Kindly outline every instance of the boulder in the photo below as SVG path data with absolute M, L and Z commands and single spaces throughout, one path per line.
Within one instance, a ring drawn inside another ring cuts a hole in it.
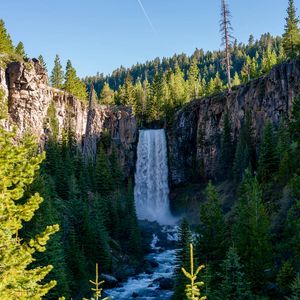
M 164 290 L 172 290 L 174 286 L 174 280 L 171 278 L 164 278 L 159 281 L 159 289 Z
M 113 276 L 106 274 L 101 274 L 102 279 L 106 282 L 104 283 L 107 288 L 113 288 L 117 287 L 119 283 L 117 279 Z

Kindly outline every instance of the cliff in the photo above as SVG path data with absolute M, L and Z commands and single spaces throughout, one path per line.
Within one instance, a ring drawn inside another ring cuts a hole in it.
M 232 126 L 233 138 L 237 140 L 246 111 L 250 111 L 256 139 L 258 141 L 264 125 L 267 120 L 271 120 L 274 125 L 278 125 L 281 115 L 291 112 L 293 99 L 300 94 L 300 60 L 296 60 L 274 67 L 269 74 L 228 91 L 190 102 L 176 113 L 172 127 L 167 130 L 170 173 L 170 180 L 173 185 L 188 183 L 196 175 L 201 175 L 205 178 L 214 178 L 220 151 L 220 138 L 222 133 L 225 113 L 227 112 Z M 4 91 L 8 99 L 9 121 L 7 126 L 16 125 L 18 134 L 21 136 L 28 131 L 36 135 L 42 148 L 51 132 L 49 108 L 53 107 L 53 113 L 58 125 L 57 131 L 60 136 L 65 128 L 71 128 L 74 133 L 79 149 L 86 155 L 94 156 L 97 143 L 105 131 L 109 134 L 118 152 L 118 156 L 126 174 L 132 173 L 135 167 L 136 151 L 138 132 L 136 121 L 129 107 L 113 107 L 101 106 L 94 103 L 83 103 L 64 91 L 49 87 L 47 75 L 37 60 L 24 63 L 16 62 L 9 64 L 6 70 L 0 69 L 0 86 Z
M 236 139 L 239 133 L 246 111 L 250 111 L 254 129 L 256 142 L 261 135 L 263 126 L 268 119 L 275 125 L 278 125 L 281 115 L 289 113 L 291 110 L 293 99 L 300 94 L 300 60 L 296 60 L 291 62 L 274 67 L 270 73 L 260 78 L 253 80 L 246 84 L 235 88 L 230 92 L 228 91 L 202 99 L 192 101 L 177 112 L 173 126 L 168 132 L 170 171 L 171 181 L 173 185 L 186 183 L 196 174 L 200 174 L 206 178 L 214 178 L 220 151 L 220 137 L 222 133 L 225 113 L 227 112 L 232 126 L 233 138 Z
M 44 147 L 45 143 L 51 132 L 51 128 L 50 124 L 54 118 L 57 125 L 57 132 L 60 137 L 64 129 L 69 128 L 73 131 L 79 149 L 87 155 L 95 155 L 96 145 L 103 133 L 106 132 L 111 136 L 113 143 L 116 147 L 120 161 L 125 173 L 128 174 L 133 171 L 135 164 L 136 143 L 137 135 L 137 125 L 130 108 L 122 107 L 114 107 L 112 108 L 95 104 L 89 106 L 63 91 L 53 88 L 48 85 L 48 79 L 47 74 L 36 59 L 25 63 L 17 62 L 13 62 L 8 65 L 6 70 L 0 69 L 0 86 L 7 97 L 9 118 L 7 127 L 16 126 L 18 135 L 21 137 L 26 131 L 36 136 L 41 147 Z M 49 115 L 50 107 L 52 112 L 51 116 Z

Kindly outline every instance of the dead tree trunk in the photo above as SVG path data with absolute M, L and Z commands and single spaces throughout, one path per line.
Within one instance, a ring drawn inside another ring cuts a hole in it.
M 220 31 L 222 34 L 222 43 L 225 47 L 225 60 L 228 83 L 228 86 L 230 90 L 231 88 L 231 47 L 232 34 L 231 36 L 232 28 L 230 18 L 231 16 L 226 0 L 221 0 L 221 12 Z

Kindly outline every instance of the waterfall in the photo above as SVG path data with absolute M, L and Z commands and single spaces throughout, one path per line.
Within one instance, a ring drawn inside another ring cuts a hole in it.
M 173 219 L 170 212 L 169 203 L 168 169 L 167 156 L 167 151 L 166 138 L 164 129 L 158 130 L 139 130 L 139 139 L 137 151 L 137 159 L 134 194 L 138 219 L 146 219 L 150 221 L 157 221 L 162 224 L 168 224 L 172 223 Z

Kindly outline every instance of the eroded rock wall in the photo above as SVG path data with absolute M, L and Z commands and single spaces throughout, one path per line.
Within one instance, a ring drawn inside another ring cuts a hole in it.
M 186 183 L 192 178 L 195 173 L 200 173 L 207 178 L 213 178 L 215 177 L 220 149 L 220 137 L 222 133 L 225 113 L 227 111 L 232 126 L 232 130 L 235 140 L 239 133 L 246 111 L 250 112 L 254 129 L 256 141 L 258 141 L 264 125 L 267 120 L 270 120 L 274 125 L 278 124 L 282 114 L 290 113 L 294 98 L 300 94 L 300 60 L 296 60 L 291 62 L 277 66 L 266 76 L 253 80 L 246 84 L 233 89 L 231 92 L 226 92 L 202 99 L 193 101 L 177 112 L 172 129 L 168 131 L 170 169 L 171 181 L 174 185 Z
M 126 175 L 133 172 L 135 163 L 136 142 L 137 136 L 137 128 L 136 121 L 129 107 L 113 107 L 101 106 L 95 103 L 90 110 L 88 105 L 78 100 L 68 93 L 48 86 L 48 78 L 46 72 L 40 65 L 37 60 L 24 63 L 18 62 L 10 63 L 6 70 L 0 69 L 0 86 L 7 96 L 9 117 L 9 126 L 16 126 L 18 135 L 21 137 L 25 132 L 29 132 L 36 136 L 42 148 L 51 131 L 49 112 L 49 107 L 52 106 L 58 126 L 58 133 L 60 136 L 65 128 L 71 128 L 75 136 L 79 149 L 83 150 L 85 144 L 89 148 L 95 149 L 96 145 L 104 131 L 107 131 L 111 136 L 113 143 L 116 147 L 121 164 Z M 87 125 L 88 117 L 93 115 L 91 124 Z

